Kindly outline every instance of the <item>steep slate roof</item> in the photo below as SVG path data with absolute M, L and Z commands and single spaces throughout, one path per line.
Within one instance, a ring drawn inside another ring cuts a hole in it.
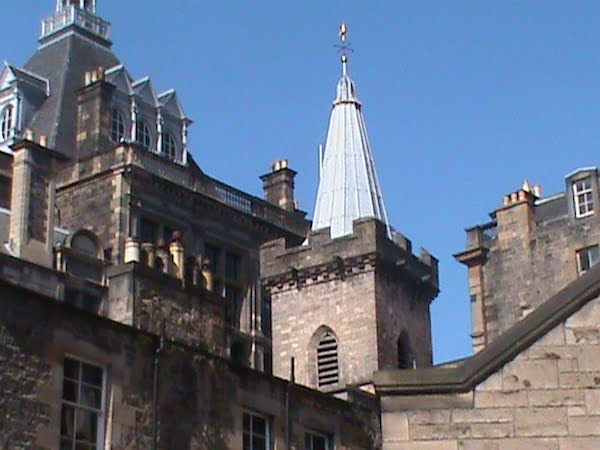
M 361 104 L 357 97 L 355 84 L 348 75 L 346 59 L 343 59 L 343 75 L 337 86 L 337 96 L 333 105 L 324 155 L 321 164 L 321 173 L 312 228 L 314 230 L 330 228 L 331 238 L 353 234 L 353 220 L 364 218 L 376 218 L 385 223 L 389 230 L 389 225 L 368 136 Z
M 535 343 L 554 328 L 574 314 L 589 302 L 600 296 L 600 264 L 596 266 L 552 297 L 533 312 L 503 333 L 482 351 L 453 367 L 437 367 L 413 370 L 383 371 L 374 374 L 374 382 L 378 393 L 385 395 L 409 395 L 455 393 L 469 391 Z
M 45 101 L 32 120 L 26 127 L 32 129 L 36 135 L 45 135 L 48 140 L 48 146 L 66 155 L 71 156 L 75 154 L 77 120 L 77 97 L 75 92 L 84 86 L 85 72 L 95 70 L 99 67 L 109 68 L 120 64 L 118 58 L 114 55 L 109 46 L 105 46 L 85 36 L 85 34 L 74 29 L 74 31 L 47 43 L 42 45 L 25 65 L 26 70 L 49 80 L 50 86 L 50 97 Z

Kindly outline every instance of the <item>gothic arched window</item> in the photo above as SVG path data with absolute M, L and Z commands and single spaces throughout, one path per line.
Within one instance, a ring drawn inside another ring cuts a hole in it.
M 111 141 L 117 143 L 121 142 L 124 138 L 126 132 L 125 121 L 122 114 L 115 108 L 111 110 L 111 124 L 110 137 Z
M 322 387 L 339 383 L 338 341 L 332 332 L 326 330 L 322 335 L 317 345 L 317 376 L 318 386 Z
M 149 128 L 145 122 L 139 120 L 136 124 L 136 138 L 137 142 L 147 149 L 152 149 L 152 136 Z
M 410 341 L 410 339 L 405 329 L 400 334 L 397 341 L 397 349 L 398 369 L 409 369 L 413 368 L 414 360 L 414 355 L 413 357 Z
M 177 147 L 174 137 L 169 133 L 164 133 L 162 137 L 162 154 L 166 157 L 172 160 L 175 160 L 177 156 Z
M 4 141 L 9 139 L 12 137 L 14 125 L 14 109 L 12 105 L 9 105 L 2 110 L 0 117 L 0 140 Z

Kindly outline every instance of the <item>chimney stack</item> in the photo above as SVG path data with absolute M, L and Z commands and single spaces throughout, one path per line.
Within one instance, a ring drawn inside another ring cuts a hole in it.
M 297 173 L 289 168 L 289 164 L 288 160 L 279 160 L 272 165 L 270 173 L 264 175 L 260 177 L 263 182 L 263 187 L 265 195 L 265 199 L 270 203 L 275 205 L 287 211 L 295 211 L 297 208 L 297 204 L 294 199 L 294 180 Z
M 45 140 L 40 139 L 40 144 L 25 140 L 16 144 L 13 149 L 13 168 L 10 223 L 9 228 L 9 240 L 12 251 L 18 257 L 49 267 L 53 264 L 53 251 L 55 204 L 55 183 L 51 172 L 56 165 L 53 153 L 44 148 Z

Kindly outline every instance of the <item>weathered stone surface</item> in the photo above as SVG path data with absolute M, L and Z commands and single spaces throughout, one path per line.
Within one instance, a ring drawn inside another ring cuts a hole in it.
M 473 406 L 452 406 L 449 402 L 444 409 L 443 397 L 451 398 L 457 394 L 421 394 L 407 397 L 412 399 L 411 408 L 396 412 L 408 417 L 408 440 L 403 447 L 389 447 L 412 450 L 417 443 L 435 445 L 439 442 L 450 439 L 456 442 L 459 450 L 520 450 L 524 449 L 577 450 L 600 449 L 600 361 L 597 344 L 581 338 L 576 345 L 560 337 L 565 327 L 562 323 L 549 338 L 540 339 L 473 389 L 474 401 Z M 600 304 L 600 298 L 595 298 L 571 317 L 568 322 L 588 325 L 596 322 L 596 328 L 600 330 L 600 309 L 594 305 Z M 394 396 L 382 394 L 382 403 L 388 417 L 394 414 L 393 408 L 407 406 L 401 402 L 394 403 Z M 423 405 L 431 404 L 428 397 L 435 399 L 436 408 L 419 409 L 419 401 Z M 383 439 L 386 444 L 388 437 L 384 429 Z

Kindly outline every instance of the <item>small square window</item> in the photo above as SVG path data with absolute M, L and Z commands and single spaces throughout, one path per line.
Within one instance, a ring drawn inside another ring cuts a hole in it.
M 573 183 L 573 193 L 575 213 L 577 218 L 582 218 L 590 215 L 594 213 L 593 198 L 593 194 L 591 178 L 587 178 Z
M 598 245 L 594 245 L 577 251 L 576 254 L 578 273 L 581 275 L 586 272 L 596 264 L 597 264 L 600 259 L 600 250 Z
M 271 450 L 270 441 L 270 424 L 267 417 L 258 415 L 251 413 L 244 413 L 243 418 L 243 450 Z
M 331 439 L 326 435 L 321 433 L 311 432 L 307 432 L 305 435 L 305 450 L 332 450 Z

